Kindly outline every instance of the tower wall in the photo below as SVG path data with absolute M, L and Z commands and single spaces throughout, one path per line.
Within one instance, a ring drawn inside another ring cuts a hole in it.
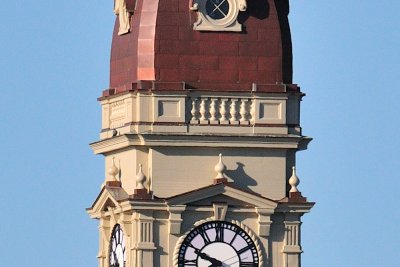
M 112 41 L 110 64 L 110 84 L 98 99 L 102 108 L 100 140 L 91 144 L 93 151 L 105 157 L 105 176 L 98 196 L 88 211 L 91 217 L 99 220 L 99 266 L 156 267 L 218 266 L 301 267 L 301 216 L 310 211 L 314 203 L 308 202 L 298 189 L 299 180 L 295 170 L 297 152 L 306 149 L 311 138 L 302 135 L 300 120 L 300 104 L 304 95 L 296 84 L 292 84 L 292 53 L 290 31 L 288 20 L 289 0 L 115 0 L 116 21 Z M 113 229 L 122 229 L 117 234 Z

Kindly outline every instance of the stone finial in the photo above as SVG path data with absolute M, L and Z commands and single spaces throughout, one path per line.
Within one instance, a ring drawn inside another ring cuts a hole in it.
M 134 190 L 134 194 L 130 196 L 131 198 L 135 199 L 148 200 L 152 198 L 152 195 L 148 188 L 145 187 L 146 178 L 143 172 L 142 168 L 142 164 L 139 164 L 139 170 L 136 176 L 136 187 Z
M 222 155 L 220 152 L 219 157 L 219 161 L 215 166 L 214 170 L 217 172 L 217 177 L 216 175 L 215 179 L 221 179 L 226 178 L 224 174 L 225 169 L 226 171 L 226 166 L 224 164 L 222 160 Z
M 107 172 L 111 177 L 110 181 L 118 181 L 118 179 L 116 177 L 119 172 L 119 169 L 116 167 L 115 162 L 115 157 L 113 157 L 112 160 L 112 164 L 110 168 L 109 168 Z
M 299 186 L 300 181 L 296 174 L 296 169 L 293 165 L 292 170 L 292 175 L 289 179 L 289 182 L 288 180 L 290 187 L 291 185 L 291 188 L 289 192 L 293 193 L 298 192 L 300 191 L 297 188 L 298 184 Z
M 139 189 L 145 189 L 144 185 L 145 179 L 146 181 L 146 178 L 142 170 L 142 164 L 139 164 L 139 170 L 136 176 L 136 188 Z

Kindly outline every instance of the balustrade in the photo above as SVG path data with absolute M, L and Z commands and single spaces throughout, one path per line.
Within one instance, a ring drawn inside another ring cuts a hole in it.
M 200 124 L 243 125 L 249 125 L 250 123 L 254 123 L 254 100 L 249 98 L 227 98 L 205 97 L 196 97 L 189 99 L 191 102 L 191 109 L 189 115 L 190 116 L 189 120 L 190 124 Z

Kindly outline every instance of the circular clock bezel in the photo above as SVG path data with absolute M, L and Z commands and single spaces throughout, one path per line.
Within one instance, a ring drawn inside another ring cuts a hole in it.
M 236 221 L 231 221 L 233 222 L 213 220 L 208 219 L 194 225 L 197 225 L 180 238 L 176 246 L 174 256 L 174 267 L 193 266 L 220 266 L 217 264 L 227 263 L 231 266 L 262 266 L 263 262 L 262 252 L 260 251 L 260 247 L 256 237 L 250 229 L 244 225 Z M 242 244 L 240 245 L 232 243 L 234 238 L 231 241 L 232 235 L 231 231 L 236 235 Z M 218 250 L 225 250 L 225 259 L 221 259 Z M 222 239 L 217 237 L 217 229 L 223 229 L 222 234 Z M 243 255 L 247 259 L 250 252 L 251 258 L 250 262 L 241 258 Z M 204 237 L 204 232 L 208 233 L 209 237 Z M 202 241 L 194 240 L 201 237 Z M 193 240 L 197 244 L 192 244 Z M 212 229 L 215 229 L 215 235 Z M 248 265 L 242 265 L 242 263 L 247 264 Z
M 109 258 L 108 263 L 110 267 L 125 267 L 126 263 L 126 254 L 125 237 L 122 229 L 120 224 L 116 224 L 113 229 L 111 234 L 109 246 Z M 118 259 L 118 258 L 122 257 L 122 266 L 121 264 Z M 115 258 L 117 258 L 117 262 L 115 262 Z

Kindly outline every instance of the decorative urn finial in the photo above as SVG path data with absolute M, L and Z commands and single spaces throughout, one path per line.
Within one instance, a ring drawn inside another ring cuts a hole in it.
M 291 188 L 289 192 L 293 193 L 298 192 L 299 192 L 299 191 L 297 187 L 299 185 L 300 181 L 296 174 L 296 169 L 293 165 L 292 170 L 292 175 L 289 179 L 289 182 L 288 180 L 290 187 L 291 185 Z
M 111 180 L 109 181 L 118 181 L 118 179 L 116 177 L 119 172 L 119 169 L 116 167 L 115 162 L 115 157 L 113 157 L 112 160 L 112 164 L 110 168 L 109 168 L 107 173 L 111 176 Z
M 142 170 L 142 164 L 139 164 L 139 170 L 136 176 L 136 188 L 139 189 L 144 189 L 145 187 L 144 188 L 144 183 L 146 179 L 146 178 Z
M 215 179 L 221 179 L 226 178 L 224 174 L 225 169 L 226 171 L 226 166 L 224 164 L 222 160 L 222 153 L 220 153 L 219 156 L 219 161 L 215 166 L 214 170 L 217 172 L 217 177 L 216 175 Z

